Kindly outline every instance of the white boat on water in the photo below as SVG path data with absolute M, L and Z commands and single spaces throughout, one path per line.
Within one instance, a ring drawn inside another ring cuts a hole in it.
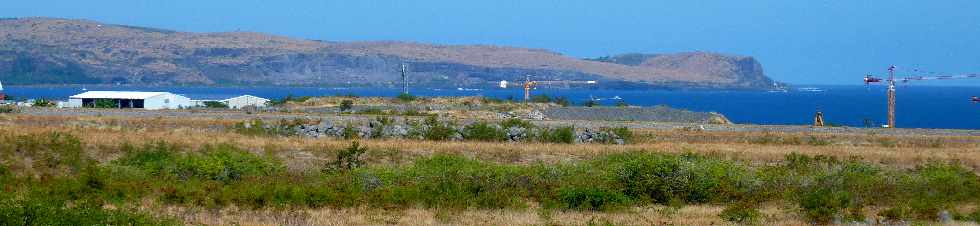
M 825 91 L 819 88 L 811 87 L 803 87 L 805 88 L 801 88 L 797 89 L 800 91 L 807 92 L 821 92 Z

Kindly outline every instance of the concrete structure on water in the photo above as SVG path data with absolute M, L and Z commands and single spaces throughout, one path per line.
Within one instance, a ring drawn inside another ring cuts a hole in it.
M 119 91 L 89 91 L 77 95 L 71 96 L 66 107 L 74 108 L 89 107 L 118 108 L 132 108 L 153 110 L 166 109 L 176 109 L 187 108 L 195 106 L 189 98 L 179 95 L 166 92 L 141 92 Z

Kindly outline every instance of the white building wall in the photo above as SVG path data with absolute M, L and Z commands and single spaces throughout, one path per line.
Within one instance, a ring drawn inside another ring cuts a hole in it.
M 249 106 L 262 107 L 266 107 L 269 100 L 267 99 L 257 97 L 248 95 L 237 97 L 224 100 L 223 102 L 228 105 L 229 108 L 238 109 L 243 108 Z
M 195 106 L 195 104 L 191 101 L 193 100 L 181 95 L 171 94 L 169 95 L 168 95 L 171 101 L 170 102 L 170 108 L 168 109 L 180 109 L 187 108 Z
M 150 110 L 171 109 L 177 109 L 186 108 L 194 106 L 194 103 L 188 98 L 180 95 L 172 94 L 163 94 L 144 99 L 144 109 Z
M 144 109 L 150 110 L 169 109 L 169 101 L 167 97 L 166 99 L 166 95 L 157 95 L 159 96 L 155 96 L 145 99 L 144 100 Z
M 83 107 L 82 104 L 82 99 L 74 99 L 74 98 L 68 100 L 66 107 L 71 108 L 79 108 Z

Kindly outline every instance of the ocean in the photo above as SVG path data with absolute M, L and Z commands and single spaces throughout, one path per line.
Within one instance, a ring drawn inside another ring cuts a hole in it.
M 664 105 L 688 110 L 717 112 L 723 114 L 737 124 L 800 125 L 811 124 L 816 110 L 824 113 L 826 122 L 836 125 L 856 127 L 877 127 L 886 122 L 886 97 L 885 86 L 807 86 L 816 89 L 792 88 L 785 92 L 749 91 L 673 90 L 619 90 L 597 89 L 537 89 L 532 93 L 567 97 L 574 103 L 581 103 L 596 97 L 602 105 L 613 106 L 619 99 L 631 105 L 644 106 Z M 970 101 L 971 96 L 980 96 L 980 89 L 973 87 L 899 86 L 897 94 L 897 126 L 907 128 L 980 129 L 980 104 Z M 186 95 L 193 99 L 217 99 L 246 94 L 272 99 L 282 98 L 290 94 L 296 96 L 354 95 L 361 96 L 396 96 L 401 90 L 397 88 L 331 88 L 309 87 L 145 87 L 123 86 L 86 86 L 87 90 L 163 91 Z M 410 93 L 420 96 L 483 96 L 519 100 L 523 97 L 523 89 L 411 89 Z M 7 94 L 20 98 L 39 98 L 66 100 L 68 96 L 82 92 L 82 86 L 5 86 Z

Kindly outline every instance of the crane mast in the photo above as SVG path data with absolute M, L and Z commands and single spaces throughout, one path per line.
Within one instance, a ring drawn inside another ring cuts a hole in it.
M 523 84 L 524 94 L 523 103 L 526 104 L 530 101 L 530 91 L 535 88 L 539 85 L 545 84 L 549 85 L 560 84 L 564 85 L 567 87 L 572 84 L 576 84 L 595 85 L 599 83 L 593 80 L 587 81 L 575 81 L 563 80 L 541 81 L 535 81 L 531 80 L 531 75 L 525 75 L 525 80 Z M 499 82 L 499 87 L 504 88 L 508 88 L 508 82 L 505 80 Z
M 888 82 L 887 97 L 887 106 L 888 128 L 896 128 L 896 83 L 899 81 L 906 83 L 911 81 L 932 80 L 942 80 L 963 79 L 980 78 L 980 75 L 976 74 L 945 75 L 935 76 L 912 76 L 901 78 L 896 78 L 895 76 L 896 66 L 893 65 L 888 68 L 888 77 L 884 82 Z M 878 83 L 882 82 L 882 78 L 869 75 L 864 78 L 864 84 Z M 972 98 L 972 100 L 976 102 L 980 101 L 980 98 Z
M 896 112 L 896 88 L 894 74 L 895 66 L 890 66 L 888 70 L 889 70 L 889 80 L 888 78 L 889 85 L 887 93 L 888 99 L 888 128 L 895 128 L 896 124 L 896 118 L 895 114 Z

